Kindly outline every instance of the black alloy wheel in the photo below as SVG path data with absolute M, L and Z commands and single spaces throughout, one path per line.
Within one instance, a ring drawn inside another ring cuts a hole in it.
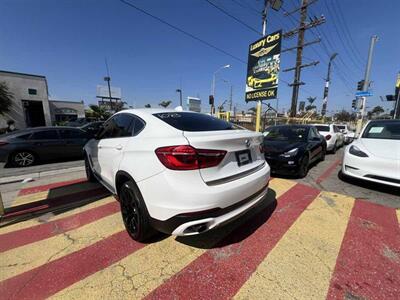
M 135 240 L 141 242 L 149 238 L 154 231 L 150 225 L 149 220 L 148 214 L 142 197 L 138 189 L 132 181 L 128 181 L 124 183 L 120 189 L 119 193 L 119 197 L 121 208 L 122 218 L 126 229 L 129 235 Z
M 309 158 L 308 154 L 305 154 L 301 161 L 298 174 L 300 178 L 304 178 L 307 174 L 309 169 Z
M 11 163 L 13 166 L 20 167 L 27 167 L 32 165 L 35 163 L 36 159 L 35 155 L 32 152 L 28 151 L 20 151 L 15 153 L 14 153 L 11 158 Z
M 97 180 L 91 168 L 87 155 L 85 155 L 85 169 L 87 180 L 90 182 L 97 182 Z

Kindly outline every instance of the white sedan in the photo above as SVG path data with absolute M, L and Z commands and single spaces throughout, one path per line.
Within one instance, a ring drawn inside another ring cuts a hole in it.
M 400 187 L 400 120 L 373 120 L 366 125 L 360 135 L 352 144 L 347 146 L 344 153 L 344 157 L 342 167 L 342 173 L 343 175 L 384 184 Z
M 332 124 L 313 124 L 321 135 L 324 136 L 327 144 L 327 151 L 331 151 L 332 153 L 336 153 L 336 151 L 339 147 L 343 146 L 345 141 L 343 133 L 340 130 L 336 125 Z
M 121 206 L 122 217 L 127 230 L 133 239 L 140 241 L 145 240 L 153 229 L 170 234 L 179 235 L 191 235 L 204 232 L 234 219 L 266 199 L 270 170 L 262 152 L 263 137 L 261 133 L 249 131 L 208 115 L 198 113 L 156 109 L 136 109 L 120 111 L 105 122 L 102 130 L 84 147 L 87 178 L 92 181 L 97 179 L 114 194 L 118 196 Z

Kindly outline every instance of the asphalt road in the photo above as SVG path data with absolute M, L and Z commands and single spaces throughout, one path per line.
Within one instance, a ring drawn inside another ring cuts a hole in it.
M 334 154 L 327 154 L 325 161 L 317 163 L 317 164 L 311 167 L 307 176 L 303 179 L 289 178 L 298 182 L 309 185 L 315 188 L 326 191 L 344 194 L 355 198 L 395 208 L 400 208 L 400 189 L 389 186 L 348 178 L 344 179 L 339 179 L 339 173 L 343 156 L 343 147 Z

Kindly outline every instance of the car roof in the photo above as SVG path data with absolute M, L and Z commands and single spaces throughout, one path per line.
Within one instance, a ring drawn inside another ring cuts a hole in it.
M 308 127 L 313 127 L 313 125 L 309 124 L 283 124 L 279 125 L 272 125 L 266 128 L 277 127 L 305 127 L 310 128 Z

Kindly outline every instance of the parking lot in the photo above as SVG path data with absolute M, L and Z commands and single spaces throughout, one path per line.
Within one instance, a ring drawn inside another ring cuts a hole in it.
M 139 243 L 132 240 L 124 229 L 118 202 L 103 188 L 96 184 L 86 182 L 82 171 L 39 178 L 26 184 L 16 183 L 1 185 L 3 194 L 15 194 L 10 213 L 19 221 L 0 227 L 0 249 L 2 258 L 0 292 L 3 299 L 64 298 L 72 299 L 89 298 L 130 299 L 134 298 L 181 299 L 219 298 L 258 299 L 397 299 L 400 292 L 400 194 L 398 190 L 353 181 L 345 182 L 338 178 L 342 154 L 342 149 L 313 167 L 305 179 L 275 177 L 271 181 L 267 197 L 277 200 L 268 207 L 262 204 L 233 223 L 198 236 L 190 237 L 176 237 L 159 234 L 146 243 Z M 34 212 L 38 206 L 48 211 L 24 220 L 26 214 L 18 215 L 21 211 Z

